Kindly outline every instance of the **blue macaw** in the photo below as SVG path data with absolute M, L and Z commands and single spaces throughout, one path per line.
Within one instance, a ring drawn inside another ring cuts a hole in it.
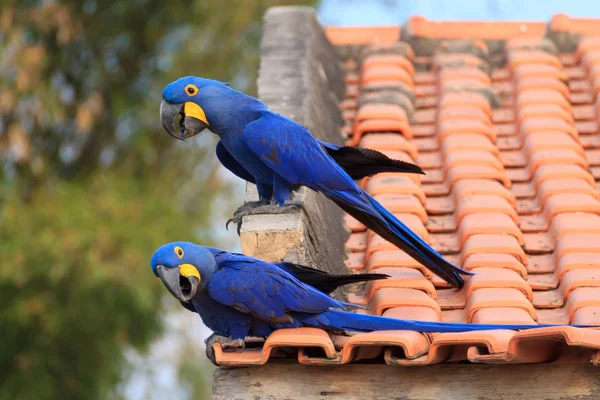
M 453 286 L 461 287 L 465 284 L 461 274 L 468 275 L 472 273 L 459 268 L 446 260 L 426 242 L 357 185 L 353 179 L 382 171 L 419 172 L 420 168 L 396 161 L 372 150 L 332 145 L 315 139 L 307 129 L 292 120 L 272 112 L 259 100 L 234 90 L 223 82 L 190 76 L 181 78 L 165 87 L 161 104 L 161 118 L 163 126 L 170 135 L 181 140 L 194 136 L 208 127 L 221 138 L 216 152 L 222 163 L 239 177 L 256 184 L 260 200 L 246 204 L 237 210 L 234 219 L 239 223 L 242 217 L 251 213 L 284 213 L 286 202 L 290 205 L 292 192 L 303 186 L 322 193 L 333 201 L 345 211 L 370 229 L 398 247 Z M 176 133 L 175 118 L 181 116 L 179 134 Z
M 215 363 L 212 347 L 214 343 L 220 343 L 225 347 L 244 348 L 244 338 L 249 336 L 266 338 L 276 329 L 300 327 L 316 327 L 330 332 L 343 334 L 347 331 L 366 332 L 378 330 L 410 330 L 420 332 L 459 332 L 502 329 L 521 330 L 558 325 L 478 324 L 450 323 L 404 320 L 350 312 L 338 309 L 359 306 L 336 300 L 293 276 L 278 265 L 241 254 L 227 252 L 219 249 L 197 245 L 189 242 L 172 242 L 159 247 L 151 258 L 151 267 L 154 274 L 159 277 L 172 295 L 179 300 L 184 307 L 199 314 L 205 325 L 214 332 L 207 340 L 207 356 Z

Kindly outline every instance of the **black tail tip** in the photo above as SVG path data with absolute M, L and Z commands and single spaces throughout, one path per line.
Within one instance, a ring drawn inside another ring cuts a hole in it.
M 415 164 L 406 162 L 403 162 L 403 165 L 407 167 L 407 169 L 409 172 L 423 175 L 426 175 L 425 171 L 419 166 Z
M 390 275 L 378 273 L 371 273 L 363 275 L 368 279 L 366 280 L 376 280 L 387 279 L 391 277 Z
M 476 275 L 476 273 L 469 271 L 461 270 L 461 272 L 460 273 L 456 272 L 453 273 L 453 275 L 450 280 L 451 280 L 450 284 L 458 289 L 462 289 L 465 285 L 465 281 L 462 275 L 466 275 L 468 277 L 475 275 Z

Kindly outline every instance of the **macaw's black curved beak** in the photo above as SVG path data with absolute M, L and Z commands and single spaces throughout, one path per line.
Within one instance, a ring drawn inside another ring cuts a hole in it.
M 166 288 L 174 297 L 180 301 L 186 302 L 193 298 L 198 288 L 200 282 L 199 273 L 191 274 L 187 274 L 180 266 L 173 268 L 169 268 L 159 265 L 157 268 L 157 273 Z M 188 264 L 183 264 L 187 266 Z
M 160 108 L 161 121 L 164 128 L 171 136 L 177 139 L 183 140 L 196 135 L 208 127 L 208 122 L 205 114 L 203 110 L 200 106 L 193 102 L 177 103 L 170 103 L 163 98 Z M 179 122 L 179 132 L 177 132 L 175 119 L 178 115 L 182 116 Z

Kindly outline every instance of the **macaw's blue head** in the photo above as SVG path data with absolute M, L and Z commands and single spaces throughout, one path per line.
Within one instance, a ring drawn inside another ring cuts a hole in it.
M 183 140 L 196 135 L 201 132 L 206 128 L 210 126 L 209 119 L 206 114 L 205 109 L 211 98 L 227 93 L 228 88 L 226 84 L 215 80 L 207 79 L 191 76 L 187 76 L 179 79 L 167 85 L 163 91 L 161 106 L 161 121 L 164 128 L 171 136 Z M 176 122 L 175 120 L 177 116 L 181 116 L 179 123 L 179 132 L 176 131 Z
M 196 294 L 205 289 L 211 276 L 215 272 L 216 266 L 216 262 L 213 256 L 208 250 L 201 246 L 188 242 L 173 242 L 165 245 L 156 250 L 151 260 L 151 267 L 154 274 L 159 277 L 165 286 L 174 297 L 181 301 L 186 302 L 193 298 Z

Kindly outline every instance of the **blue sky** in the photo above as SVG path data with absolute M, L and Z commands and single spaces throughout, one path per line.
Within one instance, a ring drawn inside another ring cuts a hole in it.
M 319 17 L 324 25 L 373 25 L 402 24 L 412 15 L 422 15 L 429 19 L 450 20 L 476 19 L 481 20 L 538 20 L 548 21 L 554 13 L 564 12 L 573 17 L 600 17 L 600 2 L 581 0 L 546 1 L 540 0 L 323 0 L 319 8 Z

